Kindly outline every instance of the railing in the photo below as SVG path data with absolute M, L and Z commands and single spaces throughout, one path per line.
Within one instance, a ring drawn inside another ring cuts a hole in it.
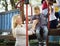
M 0 30 L 7 30 L 11 29 L 11 20 L 13 15 L 18 14 L 20 13 L 19 9 L 14 9 L 16 10 L 13 10 L 5 12 L 0 13 Z

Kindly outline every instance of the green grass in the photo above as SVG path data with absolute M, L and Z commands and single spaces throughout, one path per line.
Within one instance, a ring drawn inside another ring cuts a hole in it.
M 38 46 L 38 41 L 37 40 L 33 41 L 35 40 L 30 40 L 30 46 Z M 60 46 L 60 44 L 57 42 L 50 42 L 49 41 L 48 46 Z
M 1 41 L 0 44 L 0 46 L 14 46 L 15 42 L 13 41 L 14 42 L 4 43 Z M 38 41 L 34 39 L 35 40 L 31 40 L 29 41 L 30 45 L 31 46 L 38 46 Z M 54 42 L 49 42 L 48 46 L 60 46 L 60 44 L 57 42 L 58 43 Z

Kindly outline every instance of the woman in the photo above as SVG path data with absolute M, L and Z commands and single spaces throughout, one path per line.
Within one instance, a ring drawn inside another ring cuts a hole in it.
M 13 16 L 13 18 L 12 18 L 12 33 L 13 33 L 13 35 L 16 38 L 16 43 L 15 43 L 15 46 L 26 46 L 26 25 L 25 24 L 22 24 L 22 19 L 20 15 L 15 15 L 15 16 Z M 33 31 L 34 29 L 31 29 L 30 31 L 28 31 L 28 35 L 31 35 L 34 34 L 35 32 Z M 30 26 L 29 28 L 32 26 L 28 25 L 28 26 Z M 28 44 L 28 46 L 30 45 Z M 32 27 L 33 28 L 33 27 Z
M 50 22 L 50 28 L 57 28 L 58 22 L 56 17 L 55 16 L 54 7 L 53 6 L 49 6 L 50 12 L 49 10 L 50 16 L 49 14 L 50 20 L 49 19 Z

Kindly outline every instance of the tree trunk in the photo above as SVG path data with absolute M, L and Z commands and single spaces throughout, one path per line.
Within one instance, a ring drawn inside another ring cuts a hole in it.
M 15 9 L 15 1 L 14 0 L 10 0 L 12 8 L 13 9 Z
M 8 11 L 8 5 L 6 0 L 5 1 L 5 11 Z

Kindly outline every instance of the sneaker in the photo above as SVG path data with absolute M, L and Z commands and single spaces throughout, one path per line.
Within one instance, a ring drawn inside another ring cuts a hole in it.
M 46 44 L 46 42 L 42 42 L 45 44 Z
M 41 46 L 40 44 L 39 46 Z
M 38 46 L 41 46 L 41 43 L 43 42 L 38 42 Z
M 45 44 L 44 46 L 46 46 Z
M 40 45 L 42 42 L 39 42 Z
M 46 46 L 46 42 L 43 42 L 44 45 L 42 46 Z
M 45 44 L 46 44 L 46 42 L 42 42 Z

